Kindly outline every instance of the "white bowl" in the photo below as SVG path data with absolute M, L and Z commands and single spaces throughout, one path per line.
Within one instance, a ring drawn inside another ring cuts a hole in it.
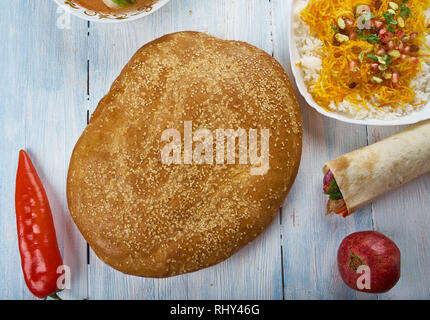
M 86 20 L 104 23 L 118 23 L 131 21 L 136 20 L 143 17 L 148 15 L 156 11 L 168 3 L 171 0 L 160 0 L 154 4 L 150 7 L 125 13 L 113 14 L 98 13 L 87 9 L 79 5 L 72 0 L 54 0 L 57 4 L 69 12 L 81 18 Z
M 316 103 L 311 94 L 309 93 L 308 88 L 304 81 L 302 69 L 296 65 L 300 60 L 300 56 L 296 44 L 294 30 L 294 17 L 297 10 L 296 6 L 303 2 L 303 0 L 291 0 L 289 28 L 289 48 L 291 68 L 299 91 L 309 105 L 325 116 L 349 123 L 365 125 L 390 126 L 412 124 L 430 118 L 430 104 L 429 102 L 417 111 L 394 120 L 366 119 L 361 120 L 348 117 L 339 113 L 329 112 Z

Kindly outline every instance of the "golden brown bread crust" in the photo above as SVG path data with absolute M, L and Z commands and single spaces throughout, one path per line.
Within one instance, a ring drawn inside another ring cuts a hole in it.
M 274 217 L 281 206 L 296 176 L 301 156 L 302 131 L 300 110 L 292 87 L 282 67 L 268 54 L 246 43 L 221 40 L 198 32 L 181 32 L 165 36 L 145 45 L 135 54 L 115 81 L 107 95 L 102 99 L 74 150 L 69 167 L 67 196 L 70 212 L 76 224 L 99 258 L 116 269 L 128 274 L 151 277 L 165 277 L 195 271 L 221 262 L 259 235 Z M 183 121 L 193 121 L 193 129 L 206 128 L 213 132 L 217 129 L 270 129 L 270 168 L 266 175 L 250 175 L 251 165 L 162 165 L 161 151 L 166 142 L 160 142 L 163 130 L 173 128 L 183 133 Z

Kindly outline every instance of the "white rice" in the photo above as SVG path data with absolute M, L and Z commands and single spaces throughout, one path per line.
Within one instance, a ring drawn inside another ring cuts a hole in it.
M 359 119 L 369 119 L 392 120 L 400 118 L 415 111 L 422 109 L 426 105 L 416 106 L 414 108 L 413 104 L 418 104 L 429 100 L 430 88 L 430 59 L 425 62 L 421 63 L 422 73 L 418 74 L 416 78 L 412 80 L 411 85 L 415 92 L 415 100 L 403 108 L 382 107 L 383 111 L 377 108 L 372 107 L 371 105 L 380 105 L 377 94 L 369 101 L 368 110 L 364 107 L 358 109 L 349 102 L 345 100 L 337 104 L 331 102 L 329 106 L 333 111 L 348 117 Z M 295 36 L 296 45 L 300 56 L 301 68 L 304 80 L 310 91 L 313 89 L 312 83 L 318 81 L 322 65 L 321 57 L 314 52 L 324 45 L 318 38 L 311 35 L 309 26 L 300 19 L 300 12 L 306 5 L 307 1 L 301 1 L 295 8 L 294 13 L 293 28 Z M 426 45 L 430 47 L 430 36 L 426 36 Z M 425 13 L 430 21 L 430 8 Z

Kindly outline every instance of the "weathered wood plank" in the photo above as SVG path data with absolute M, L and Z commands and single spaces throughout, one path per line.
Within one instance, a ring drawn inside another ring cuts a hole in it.
M 380 296 L 381 299 L 428 299 L 430 295 L 430 238 L 427 231 L 430 230 L 430 174 L 427 175 L 413 181 L 402 187 L 387 194 L 373 202 L 373 214 L 375 225 L 375 230 L 380 232 L 391 238 L 398 246 L 401 252 L 402 260 L 401 278 L 398 284 L 389 292 Z M 369 144 L 374 143 L 391 135 L 399 131 L 405 127 L 392 127 L 388 128 L 378 127 L 369 127 Z
M 119 25 L 105 25 L 92 23 L 90 29 L 90 98 L 92 110 L 109 88 L 111 83 L 135 51 L 145 43 L 167 33 L 184 30 L 203 31 L 225 39 L 238 39 L 249 42 L 271 53 L 272 49 L 270 34 L 270 1 L 252 0 L 218 0 L 210 1 L 188 0 L 172 0 L 170 4 L 150 16 L 135 22 Z M 126 276 L 106 266 L 92 254 L 90 269 L 90 297 L 96 299 L 104 298 L 109 299 L 125 298 L 130 299 L 244 299 L 249 298 L 282 299 L 282 280 L 280 250 L 279 224 L 276 220 L 262 236 L 228 260 L 214 267 L 191 274 L 168 279 L 154 280 Z
M 46 188 L 53 213 L 59 245 L 64 257 L 64 262 L 71 267 L 72 277 L 72 290 L 66 290 L 61 294 L 66 299 L 86 297 L 87 293 L 85 242 L 75 228 L 67 211 L 65 192 L 65 186 L 69 155 L 76 140 L 85 123 L 86 73 L 86 22 L 74 18 L 70 20 L 70 29 L 59 29 L 56 25 L 58 17 L 57 8 L 53 1 L 47 0 L 32 2 L 22 0 L 11 2 L 5 9 L 0 22 L 1 27 L 0 68 L 3 74 L 1 78 L 0 95 L 2 102 L 0 109 L 0 182 L 1 193 L 0 204 L 0 242 L 3 244 L 0 249 L 0 273 L 2 277 L 0 288 L 0 299 L 32 299 L 31 295 L 25 286 L 21 272 L 16 235 L 14 200 L 14 192 L 17 158 L 19 149 L 24 148 L 28 150 Z
M 338 246 L 344 237 L 355 231 L 373 229 L 370 205 L 346 220 L 336 216 L 325 217 L 325 204 L 326 198 L 322 193 L 322 167 L 324 163 L 342 154 L 366 145 L 367 141 L 366 127 L 346 124 L 325 117 L 318 113 L 307 104 L 302 97 L 298 94 L 303 116 L 304 133 L 302 162 L 296 182 L 282 211 L 282 228 L 285 292 L 285 299 L 367 299 L 373 297 L 361 294 L 357 294 L 344 285 L 337 270 L 336 259 Z M 290 18 L 290 1 L 280 0 L 272 0 L 272 19 L 273 27 L 274 55 L 286 69 L 290 77 L 294 81 L 290 68 L 288 48 L 288 22 Z

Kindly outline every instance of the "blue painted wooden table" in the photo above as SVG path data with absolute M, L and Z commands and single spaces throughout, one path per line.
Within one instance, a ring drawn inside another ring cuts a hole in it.
M 2 9 L 0 19 L 0 284 L 0 299 L 32 299 L 22 277 L 17 246 L 14 206 L 14 187 L 18 150 L 23 147 L 29 151 L 45 185 L 52 206 L 59 242 L 65 263 L 72 268 L 72 287 L 61 294 L 66 299 L 345 299 L 365 299 L 430 298 L 430 214 L 430 176 L 425 176 L 382 198 L 347 219 L 324 215 L 324 197 L 321 193 L 321 167 L 326 161 L 392 134 L 400 129 L 350 125 L 325 118 L 312 109 L 300 98 L 304 124 L 303 159 L 296 182 L 283 208 L 263 235 L 222 264 L 194 273 L 167 279 L 147 279 L 123 275 L 102 263 L 88 247 L 68 214 L 65 194 L 68 163 L 74 145 L 98 102 L 133 53 L 145 43 L 167 33 L 183 30 L 203 31 L 222 38 L 246 41 L 272 54 L 289 72 L 287 22 L 289 18 L 289 0 L 173 0 L 161 10 L 138 21 L 113 25 L 91 23 L 66 14 L 51 0 L 14 0 Z M 343 284 L 336 267 L 336 251 L 342 239 L 352 232 L 373 229 L 391 237 L 398 245 L 402 253 L 402 277 L 397 286 L 385 295 L 368 295 L 354 292 Z

